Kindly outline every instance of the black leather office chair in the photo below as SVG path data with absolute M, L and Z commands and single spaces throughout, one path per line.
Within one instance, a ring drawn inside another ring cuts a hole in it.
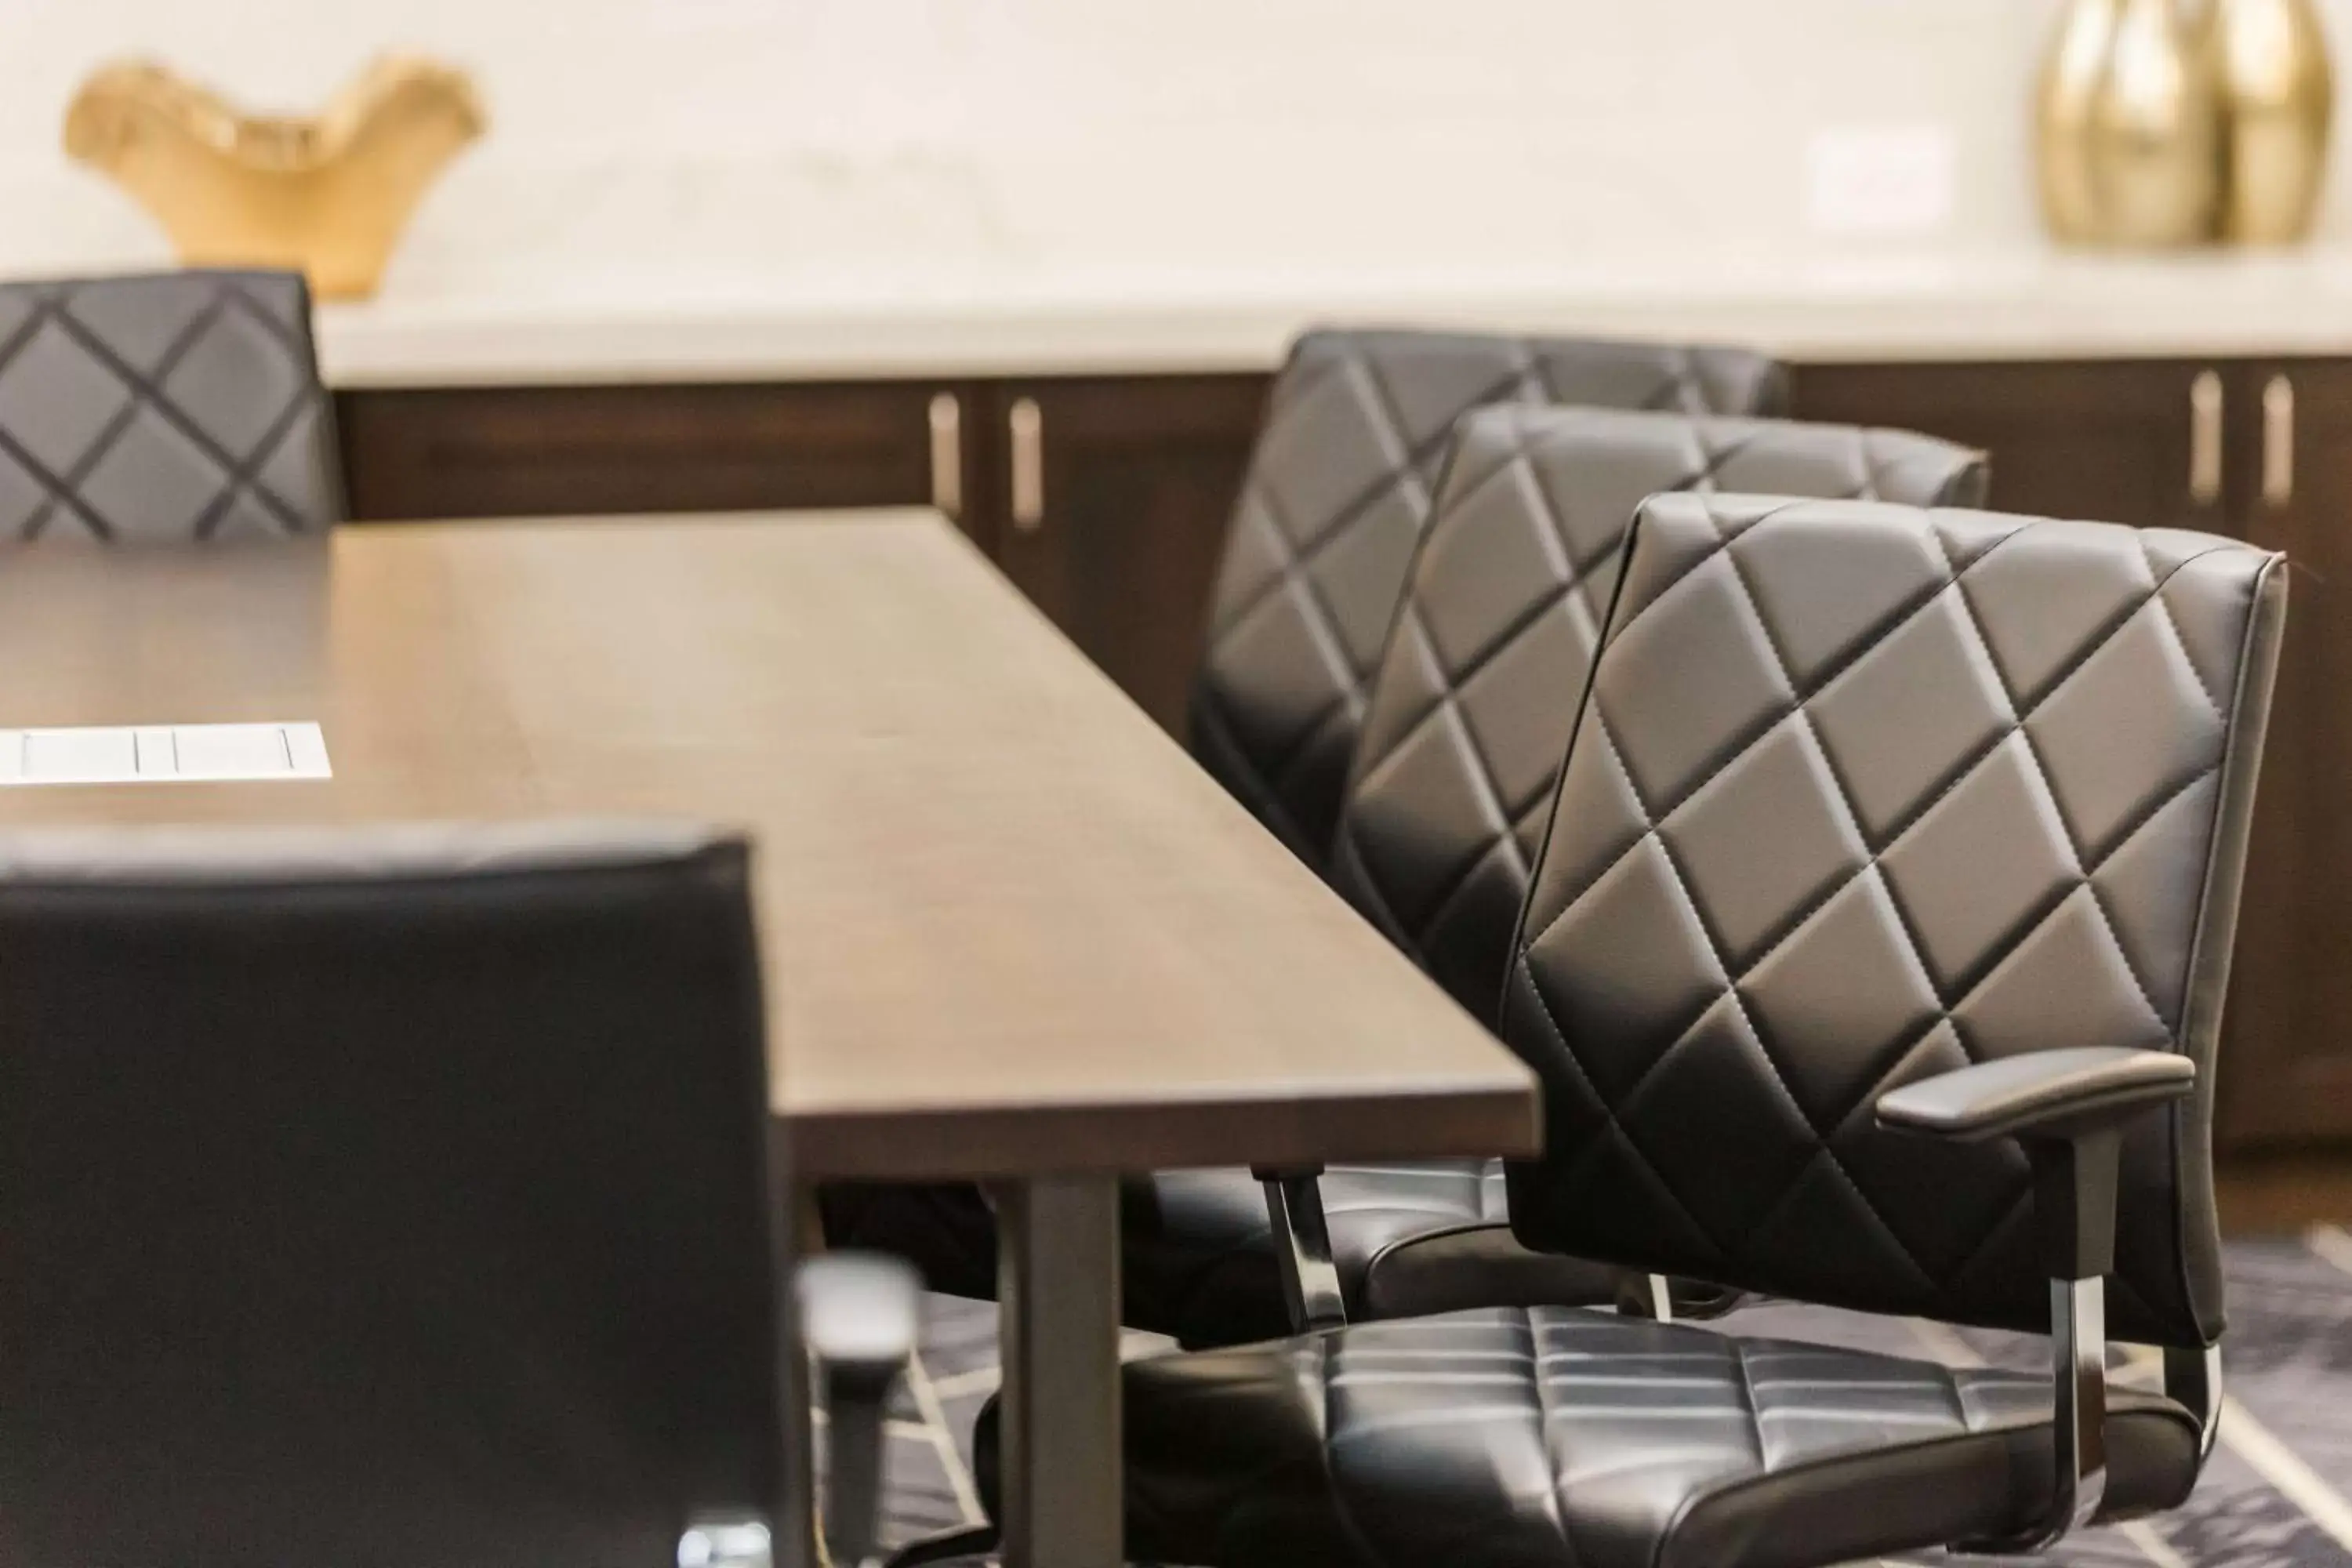
M 1324 331 L 1303 334 L 1280 369 L 1226 540 L 1190 716 L 1193 749 L 1204 765 L 1310 866 L 1325 866 L 1365 701 L 1417 540 L 1428 518 L 1453 426 L 1469 409 L 1497 402 L 1568 404 L 1700 413 L 1777 415 L 1786 405 L 1786 375 L 1774 362 L 1741 349 L 1410 331 Z
M 1643 498 L 1659 490 L 1733 487 L 1925 503 L 1980 503 L 1986 473 L 1979 453 L 1909 433 L 1667 413 L 1503 404 L 1465 416 L 1428 526 L 1408 567 L 1394 633 L 1366 698 L 1366 729 L 1351 773 L 1333 880 L 1475 1015 L 1493 1019 L 1538 823 L 1576 710 L 1624 531 Z M 1351 1318 L 1399 1316 L 1475 1305 L 1606 1302 L 1628 1283 L 1621 1270 L 1522 1248 L 1508 1234 L 1498 1164 L 1464 1162 L 1349 1166 L 1276 1176 L 1270 1192 L 1242 1169 L 1164 1172 L 1129 1192 L 1125 1307 L 1129 1321 L 1196 1347 L 1248 1342 Z M 976 1193 L 933 1187 L 845 1194 L 833 1200 L 845 1239 L 919 1258 L 940 1288 L 992 1294 L 992 1229 Z M 1686 1313 L 1724 1303 L 1721 1291 L 1684 1290 L 1677 1304 Z M 1673 1309 L 1644 1288 L 1635 1298 L 1653 1315 Z
M 1569 1309 L 1499 1309 L 1355 1327 L 1273 1345 L 1165 1357 L 1127 1369 L 1129 1548 L 1136 1560 L 1226 1565 L 1412 1563 L 1631 1565 L 1822 1564 L 1952 1542 L 2031 1548 L 2081 1524 L 2176 1507 L 2191 1490 L 2214 1432 L 2223 1308 L 2209 1151 L 2213 1058 L 2286 584 L 2281 557 L 2207 535 L 1854 503 L 1672 494 L 1642 509 L 1520 923 L 1502 1024 L 1543 1088 L 1547 1152 L 1508 1172 L 1511 1222 L 1527 1244 L 1851 1308 L 2052 1334 L 2053 1375 L 1967 1370 Z M 2164 1349 L 2164 1394 L 2106 1387 L 2106 1330 Z
M 74 537 L 133 545 L 320 533 L 344 517 L 345 505 L 330 400 L 317 372 L 307 285 L 297 272 L 197 270 L 0 284 L 0 541 Z
M 1981 453 L 1907 432 L 1708 416 L 1501 404 L 1465 416 L 1369 697 L 1342 806 L 1331 878 L 1337 887 L 1471 1012 L 1491 1022 L 1499 1004 L 1513 930 L 1617 574 L 1625 531 L 1643 498 L 1661 491 L 1743 491 L 1933 505 L 1982 505 L 1988 475 Z M 1481 1306 L 1604 1303 L 1622 1291 L 1652 1316 L 1693 1315 L 1728 1304 L 1725 1292 L 1627 1278 L 1621 1270 L 1519 1246 L 1509 1233 L 1500 1161 L 1341 1166 L 1285 1175 L 1265 1203 L 1245 1172 L 1171 1173 L 1158 1179 L 1162 1224 L 1170 1232 L 1232 1237 L 1217 1265 L 1195 1263 L 1189 1297 L 1221 1310 L 1224 1321 L 1186 1325 L 1188 1344 L 1234 1343 L 1283 1331 L 1270 1318 L 1267 1274 L 1281 1262 L 1297 1328 Z
M 1984 505 L 1984 454 L 1901 430 L 1534 405 L 1496 405 L 1464 416 L 1368 700 L 1343 801 L 1330 881 L 1478 1018 L 1494 1018 L 1529 870 L 1613 587 L 1625 533 L 1643 497 L 1662 491 L 1748 491 L 1930 505 Z M 1520 1247 L 1510 1233 L 1500 1162 L 1432 1162 L 1280 1174 L 1267 1205 L 1243 1171 L 1187 1171 L 1157 1179 L 1164 1228 L 1229 1237 L 1215 1301 L 1231 1321 L 1184 1337 L 1199 1345 L 1271 1337 L 1266 1270 L 1282 1264 L 1295 1328 L 1499 1305 L 1586 1305 L 1622 1293 L 1653 1318 L 1720 1310 L 1723 1291 L 1629 1279 L 1619 1269 Z
M 807 1517 L 786 1476 L 784 1321 L 761 998 L 742 845 L 688 828 L 514 828 L 74 833 L 0 837 L 0 1559 L 17 1568 L 76 1568 L 91 1563 L 657 1566 L 764 1554 L 769 1520 Z M 835 1331 L 842 1299 L 898 1305 L 898 1333 L 912 1334 L 912 1277 L 858 1264 L 812 1281 L 808 1314 L 851 1433 L 877 1430 L 881 1384 L 903 1345 Z M 867 1491 L 866 1518 L 835 1511 L 839 1563 L 871 1552 L 871 1454 L 834 1469 Z

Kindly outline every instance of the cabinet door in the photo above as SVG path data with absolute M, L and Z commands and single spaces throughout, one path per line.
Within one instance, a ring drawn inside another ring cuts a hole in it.
M 950 499 L 968 475 L 970 439 L 956 442 L 953 414 L 971 423 L 971 391 L 923 383 L 510 387 L 344 392 L 336 405 L 353 515 L 361 520 L 913 505 Z
M 1919 363 L 1802 366 L 1794 374 L 1794 406 L 1800 418 L 1910 428 L 1985 449 L 1990 457 L 1991 506 L 2001 510 L 2153 525 L 2216 528 L 2223 519 L 2225 371 L 2189 362 L 2112 361 L 2082 363 Z
M 2352 362 L 2319 361 L 2239 367 L 2230 383 L 2232 530 L 2254 542 L 2286 552 L 2291 564 L 2287 623 L 2258 795 L 2219 1071 L 2220 1135 L 2228 1145 L 2352 1140 Z
M 1000 560 L 1010 577 L 1125 690 L 1170 731 L 1181 733 L 1216 565 L 1259 419 L 1267 378 L 1257 375 L 1175 375 L 1129 378 L 1071 378 L 1002 384 L 992 390 L 982 483 Z

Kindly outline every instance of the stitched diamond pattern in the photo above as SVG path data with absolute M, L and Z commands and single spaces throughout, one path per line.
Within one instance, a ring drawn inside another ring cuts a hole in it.
M 0 540 L 73 535 L 120 542 L 183 542 L 246 534 L 283 535 L 315 532 L 340 519 L 342 501 L 325 394 L 314 366 L 307 290 L 297 274 L 197 272 L 0 285 Z
M 1301 338 L 1274 385 L 1268 416 L 1228 535 L 1192 715 L 1195 751 L 1229 788 L 1312 865 L 1325 862 L 1369 679 L 1379 658 L 1454 421 L 1465 410 L 1492 402 L 1578 404 L 1700 413 L 1775 413 L 1785 397 L 1784 377 L 1772 363 L 1744 352 L 1639 344 L 1394 331 L 1320 331 Z
M 1372 686 L 1338 832 L 1333 882 L 1475 1015 L 1494 1017 L 1538 836 L 1613 587 L 1623 535 L 1643 499 L 1659 491 L 1736 489 L 1964 506 L 1982 501 L 1986 471 L 1979 453 L 1909 433 L 1710 416 L 1571 407 L 1495 406 L 1469 414 L 1458 425 L 1452 468 L 1407 579 L 1393 630 Z M 1683 829 L 1692 835 L 1739 831 L 1724 811 L 1701 803 Z
M 2246 810 L 2251 768 L 2224 769 L 2241 731 L 2258 734 L 2268 675 L 2246 669 L 2256 617 L 2283 614 L 2277 556 L 2203 535 L 1863 503 L 1685 494 L 1653 498 L 1635 525 L 1613 617 L 1568 756 L 1506 995 L 1503 1031 L 1545 1081 L 1549 1152 L 1510 1175 L 1510 1209 L 1528 1238 L 1574 1253 L 1834 1304 L 2031 1330 L 2046 1321 L 2022 1156 L 2005 1142 L 1958 1149 L 1878 1131 L 1871 1114 L 1877 1096 L 1907 1079 L 2019 1052 L 2097 1043 L 2186 1050 L 2209 1082 L 2216 999 L 2188 1005 L 2198 942 L 2226 942 L 2234 861 L 2217 867 L 2217 821 Z M 2220 1330 L 2212 1252 L 2204 1145 L 2151 1117 L 2131 1133 L 2110 1319 L 2126 1337 L 2201 1344 Z

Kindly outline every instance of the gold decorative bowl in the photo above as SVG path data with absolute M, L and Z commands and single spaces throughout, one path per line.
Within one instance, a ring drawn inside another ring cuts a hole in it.
M 350 298 L 370 295 L 415 204 L 453 156 L 484 131 L 486 119 L 471 81 L 455 68 L 418 58 L 383 57 L 362 72 L 313 118 L 253 117 L 152 62 L 122 62 L 101 68 L 83 85 L 68 110 L 63 138 L 68 155 L 111 176 L 162 224 L 185 264 L 279 266 L 302 269 L 320 297 Z

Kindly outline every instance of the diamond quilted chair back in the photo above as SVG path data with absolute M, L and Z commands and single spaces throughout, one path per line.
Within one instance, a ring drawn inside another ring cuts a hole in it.
M 2023 1052 L 2090 1045 L 2176 1049 L 2199 1064 L 2193 1099 L 2136 1121 L 2126 1141 L 2109 1323 L 2121 1339 L 2184 1346 L 2210 1343 L 2223 1325 L 2209 1146 L 2214 1053 L 2254 784 L 2285 603 L 2283 557 L 2202 534 L 1857 502 L 1670 494 L 1643 505 L 1565 765 L 1506 985 L 1502 1032 L 1541 1079 L 1548 1150 L 1509 1173 L 1509 1212 L 1528 1244 L 1829 1304 L 2046 1332 L 2046 1279 L 2034 1247 L 2027 1162 L 2010 1142 L 1953 1147 L 1875 1128 L 1875 1099 L 1908 1079 Z
M 1414 555 L 1393 627 L 1370 689 L 1334 852 L 1333 883 L 1477 1016 L 1495 1017 L 1517 921 L 1556 780 L 1615 583 L 1625 533 L 1642 500 L 1658 491 L 1726 490 L 1967 506 L 1983 503 L 1988 472 L 1981 453 L 1908 432 L 1710 416 L 1498 405 L 1463 418 L 1430 523 Z
M 1320 331 L 1299 338 L 1277 378 L 1226 542 L 1190 715 L 1193 749 L 1206 767 L 1310 865 L 1325 865 L 1368 689 L 1457 417 L 1493 402 L 1576 404 L 1702 413 L 1777 414 L 1786 402 L 1786 376 L 1775 363 L 1746 351 L 1655 344 L 1392 331 Z
M 0 284 L 0 542 L 73 537 L 121 544 L 173 544 L 320 533 L 343 518 L 344 503 L 330 405 L 316 369 L 307 285 L 295 272 L 199 271 Z

